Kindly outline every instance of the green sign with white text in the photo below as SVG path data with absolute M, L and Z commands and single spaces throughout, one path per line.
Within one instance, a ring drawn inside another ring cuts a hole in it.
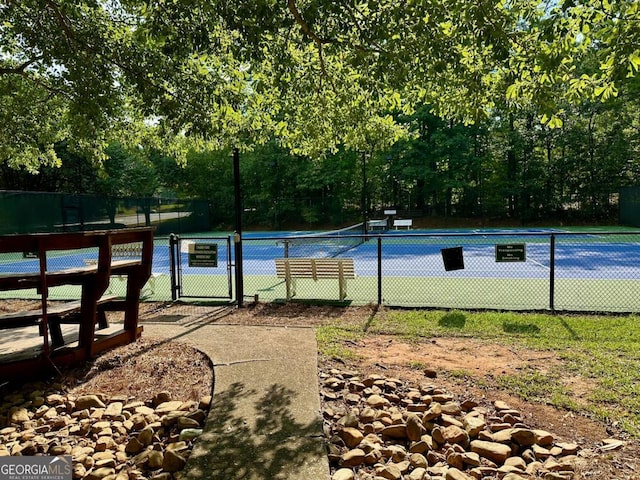
M 526 261 L 526 244 L 495 244 L 495 262 L 522 262 Z
M 189 267 L 218 267 L 218 255 L 217 244 L 197 243 L 189 244 L 188 259 L 188 263 Z

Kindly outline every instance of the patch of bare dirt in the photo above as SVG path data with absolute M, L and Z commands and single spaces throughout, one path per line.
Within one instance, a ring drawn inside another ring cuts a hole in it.
M 407 343 L 390 336 L 373 336 L 364 339 L 353 347 L 355 353 L 368 362 L 378 362 L 396 366 L 423 365 L 436 370 L 459 371 L 467 374 L 480 376 L 514 374 L 518 371 L 533 364 L 538 364 L 545 369 L 559 363 L 556 357 L 548 352 L 521 351 L 500 345 L 494 345 L 468 338 L 435 338 L 422 343 Z
M 230 316 L 224 318 L 222 322 L 244 325 L 310 326 L 328 325 L 337 320 L 344 322 L 361 323 L 372 316 L 376 310 L 372 307 L 339 307 L 327 305 L 311 305 L 299 303 L 280 304 L 272 303 L 260 303 L 236 311 Z

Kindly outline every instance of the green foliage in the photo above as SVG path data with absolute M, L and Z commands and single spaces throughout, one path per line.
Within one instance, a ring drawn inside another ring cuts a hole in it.
M 37 173 L 42 166 L 59 166 L 60 161 L 54 150 L 54 144 L 66 138 L 67 128 L 65 117 L 64 103 L 58 99 L 50 100 L 46 89 L 33 85 L 21 78 L 13 78 L 0 75 L 0 161 L 15 169 L 22 167 L 30 173 Z
M 133 196 L 150 197 L 154 195 L 158 188 L 158 180 L 153 163 L 150 158 L 151 152 L 140 147 L 133 149 L 128 149 L 119 143 L 111 143 L 105 150 L 106 159 L 103 163 L 101 171 L 102 175 L 98 190 L 100 194 L 111 196 Z
M 543 4 L 529 0 L 502 2 L 426 1 L 409 2 L 379 1 L 328 2 L 317 0 L 278 2 L 271 0 L 156 2 L 125 0 L 114 2 L 51 0 L 9 0 L 0 5 L 3 21 L 0 25 L 0 113 L 5 121 L 15 114 L 16 120 L 0 142 L 0 161 L 36 172 L 38 165 L 58 162 L 52 144 L 65 138 L 75 148 L 100 161 L 108 139 L 116 138 L 131 147 L 141 138 L 183 161 L 188 151 L 232 147 L 252 147 L 275 137 L 295 154 L 316 157 L 342 150 L 379 151 L 406 135 L 406 129 L 393 118 L 395 112 L 410 113 L 416 105 L 429 104 L 436 114 L 468 123 L 493 118 L 496 108 L 526 109 L 550 127 L 560 127 L 565 104 L 578 104 L 585 99 L 610 100 L 619 94 L 640 68 L 638 7 L 635 1 Z

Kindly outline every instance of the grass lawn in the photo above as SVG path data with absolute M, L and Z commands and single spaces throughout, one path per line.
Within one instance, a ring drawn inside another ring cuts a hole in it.
M 593 316 L 507 313 L 493 312 L 387 310 L 381 315 L 375 314 L 364 323 L 338 322 L 318 327 L 317 331 L 320 353 L 330 357 L 352 359 L 357 355 L 350 347 L 354 341 L 373 335 L 392 335 L 404 341 L 417 343 L 430 341 L 435 337 L 469 338 L 512 348 L 552 353 L 557 360 L 540 369 L 533 365 L 514 373 L 481 380 L 492 383 L 491 387 L 500 387 L 529 401 L 544 403 L 596 418 L 607 424 L 611 424 L 635 438 L 640 438 L 640 328 L 638 316 Z M 582 385 L 588 385 L 587 391 L 577 395 L 572 385 L 577 378 Z M 471 372 L 455 371 L 456 375 L 471 375 Z

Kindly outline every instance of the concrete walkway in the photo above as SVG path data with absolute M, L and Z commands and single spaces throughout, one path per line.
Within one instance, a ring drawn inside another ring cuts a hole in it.
M 208 355 L 214 363 L 214 387 L 213 402 L 203 435 L 198 440 L 184 472 L 187 480 L 278 480 L 282 479 L 325 480 L 329 479 L 329 468 L 323 439 L 317 376 L 317 346 L 314 331 L 310 328 L 264 327 L 212 324 L 196 325 L 156 324 L 145 322 L 143 337 L 169 338 L 191 344 Z

